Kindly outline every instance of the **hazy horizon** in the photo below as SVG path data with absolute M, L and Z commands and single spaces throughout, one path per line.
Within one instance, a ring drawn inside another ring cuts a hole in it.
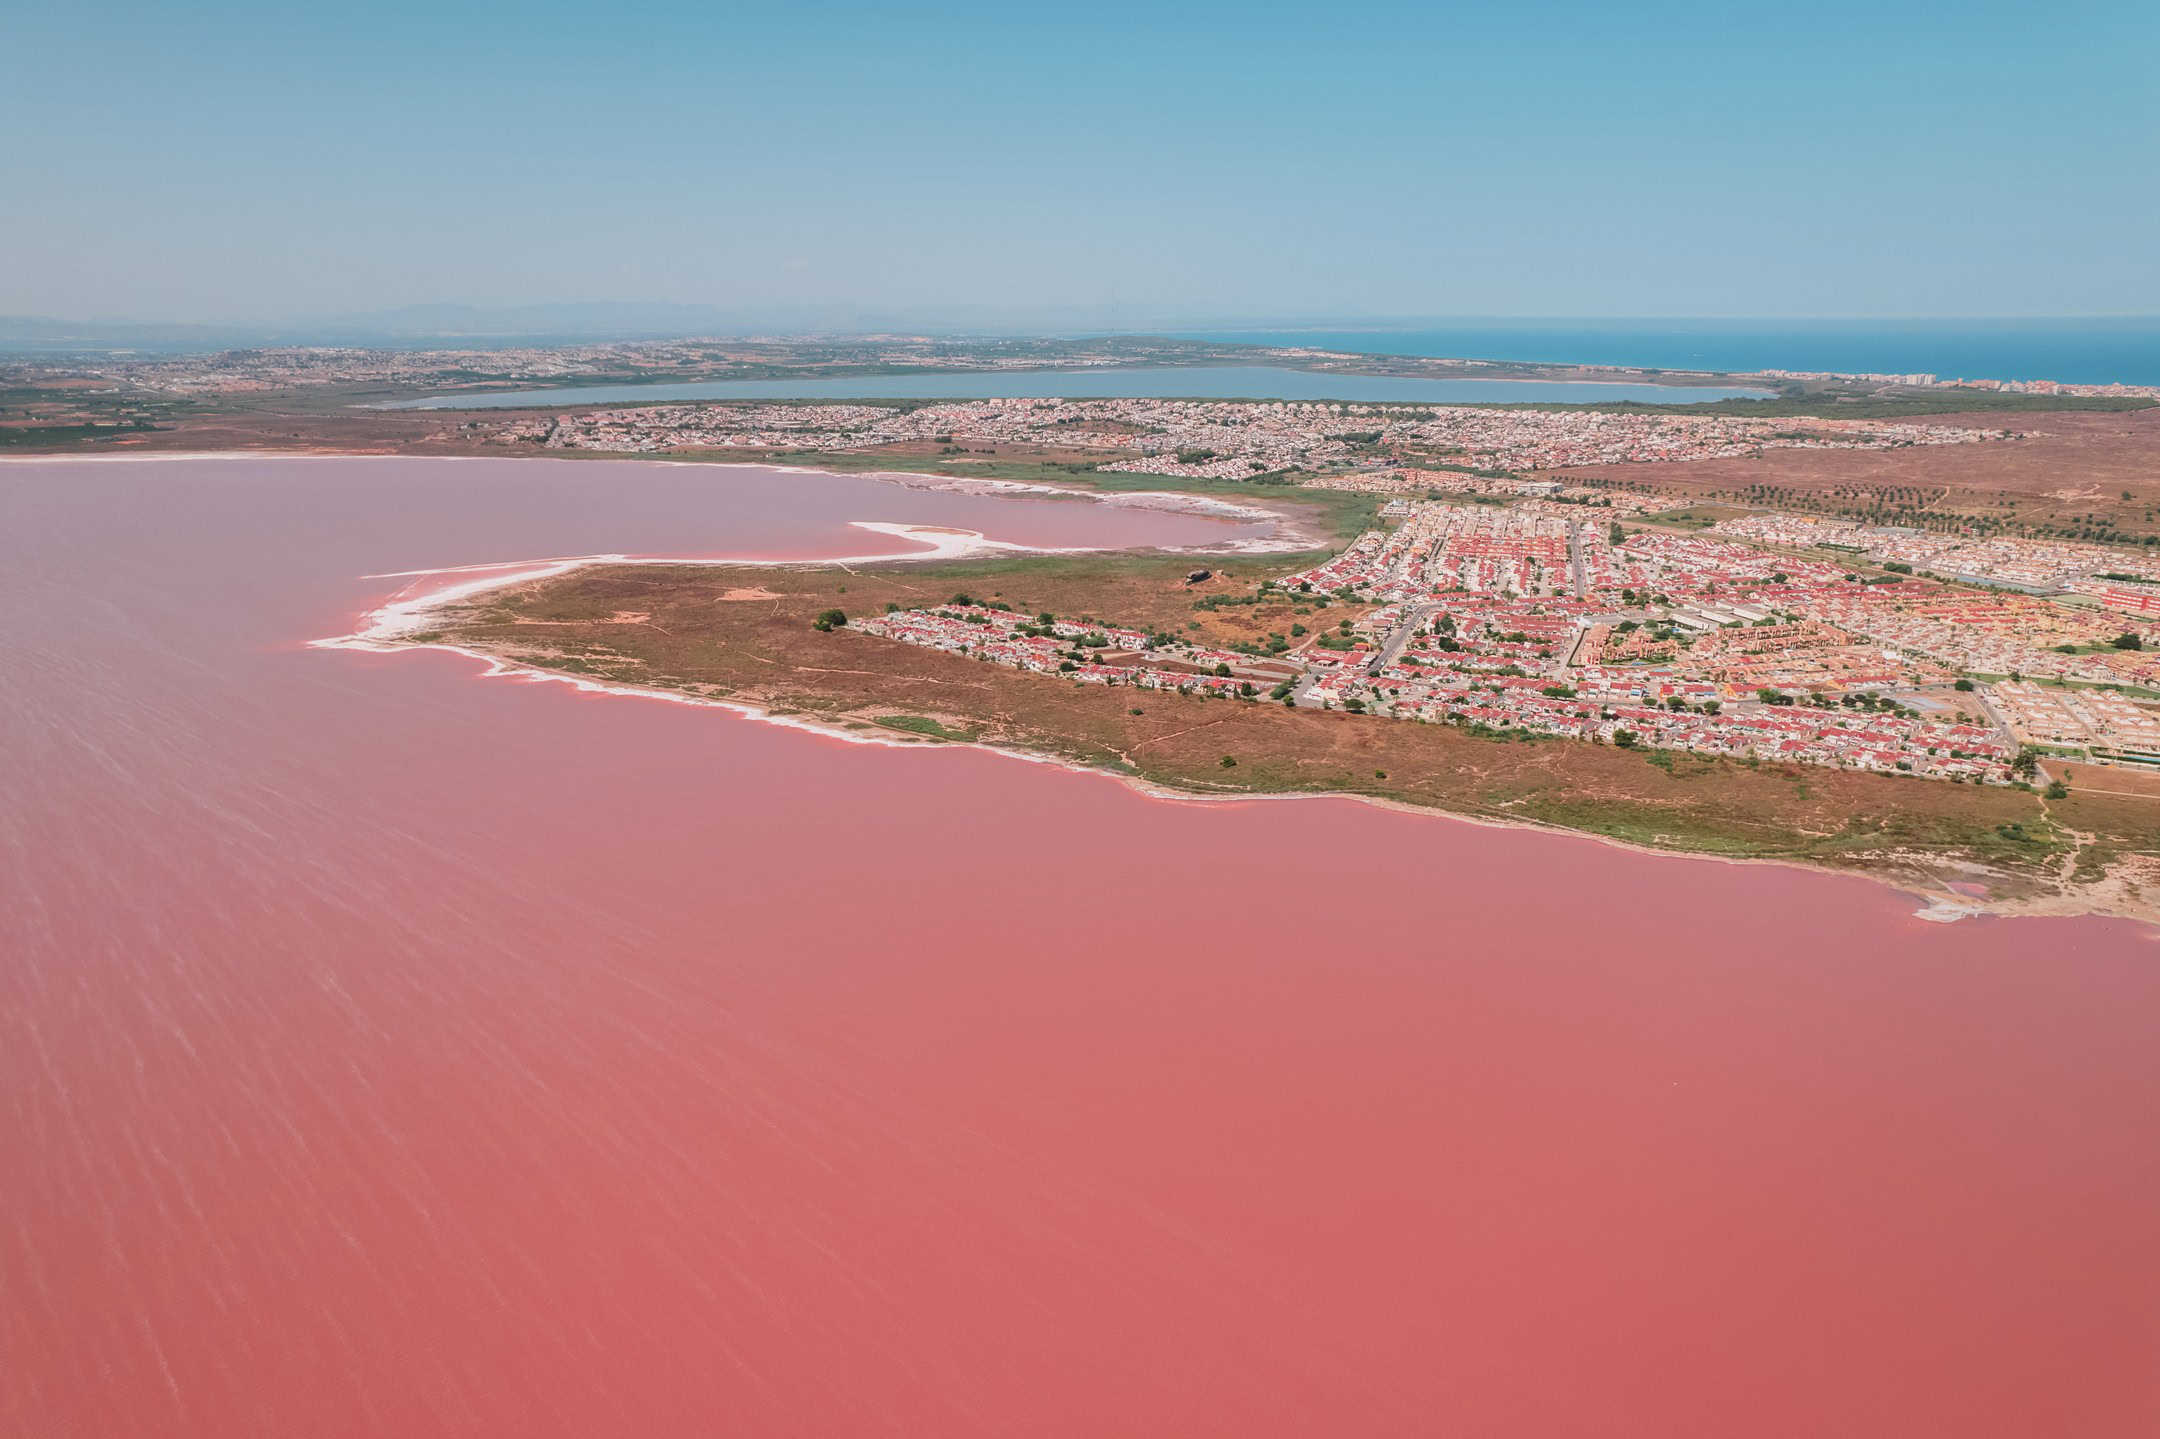
M 1164 312 L 1112 318 L 1087 309 L 882 312 L 875 307 L 825 306 L 763 312 L 687 302 L 573 301 L 494 305 L 442 302 L 336 315 L 299 314 L 251 322 L 223 316 L 153 319 L 123 315 L 0 314 L 0 345 L 28 336 L 53 337 L 71 332 L 176 336 L 350 334 L 386 338 L 524 338 L 543 334 L 621 340 L 713 337 L 844 337 L 909 332 L 936 338 L 1063 338 L 1359 332 L 1382 334 L 1469 327 L 1534 331 L 1570 329 L 1621 331 L 1654 327 L 1713 332 L 1755 328 L 1807 331 L 1846 327 L 1922 331 L 1961 328 L 2100 329 L 2160 326 L 2160 312 L 2115 314 L 1857 315 L 1311 314 Z

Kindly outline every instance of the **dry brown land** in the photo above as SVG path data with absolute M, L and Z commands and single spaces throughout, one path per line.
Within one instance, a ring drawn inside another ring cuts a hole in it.
M 847 631 L 817 633 L 809 621 L 828 606 L 859 613 L 945 600 L 960 590 L 1021 607 L 1231 639 L 1285 630 L 1294 613 L 1288 603 L 1199 611 L 1180 556 L 1028 557 L 863 569 L 604 566 L 494 594 L 466 608 L 430 636 L 527 664 L 629 685 L 667 688 L 886 734 L 962 740 L 1056 756 L 1174 790 L 1215 795 L 1345 793 L 1484 819 L 1566 828 L 1664 849 L 1853 869 L 1937 894 L 1944 880 L 1981 880 L 1997 903 L 2099 908 L 2160 918 L 2146 894 L 2160 894 L 2160 803 L 2074 789 L 2069 799 L 2050 802 L 2020 790 L 1612 748 L 1569 740 L 1489 738 L 1450 727 L 1058 680 Z M 1258 571 L 1218 579 L 1218 593 L 1248 593 Z M 777 596 L 751 605 L 730 598 L 752 587 Z M 651 623 L 620 624 L 623 612 L 651 615 Z M 1350 612 L 1340 604 L 1319 613 L 1325 623 Z
M 2024 437 L 2007 442 L 1876 450 L 1768 450 L 1759 457 L 1656 465 L 1611 465 L 1556 472 L 1569 477 L 1601 479 L 1672 494 L 1677 503 L 1708 500 L 1749 501 L 1771 507 L 1858 514 L 1885 495 L 1919 505 L 1928 512 L 2040 526 L 2074 525 L 2089 518 L 2110 520 L 2127 535 L 2160 534 L 2160 408 L 2133 411 L 1979 412 L 1924 417 L 1925 423 L 2014 432 Z
M 282 409 L 263 407 L 175 418 L 164 428 L 98 442 L 90 449 L 141 452 L 265 451 L 366 454 L 515 454 L 501 447 L 483 444 L 477 433 L 463 428 L 468 416 L 438 412 L 403 411 Z
M 2151 804 L 2150 823 L 2160 827 L 2160 771 L 2148 771 L 2117 767 L 2049 760 L 2048 771 L 2060 776 L 2075 789 L 2089 793 L 2110 793 L 2144 800 Z

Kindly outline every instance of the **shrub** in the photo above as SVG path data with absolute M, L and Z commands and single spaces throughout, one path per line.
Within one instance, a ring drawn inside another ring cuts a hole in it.
M 846 624 L 847 618 L 843 611 L 837 608 L 830 608 L 820 612 L 813 620 L 813 628 L 820 632 L 829 632 Z

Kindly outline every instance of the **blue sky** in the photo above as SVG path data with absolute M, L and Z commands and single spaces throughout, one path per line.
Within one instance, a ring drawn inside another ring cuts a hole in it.
M 2159 4 L 2141 3 L 1728 5 L 816 4 L 271 6 L 13 5 L 0 20 L 0 313 L 261 322 L 433 302 L 504 304 L 603 299 L 708 302 L 767 314 L 816 305 L 921 315 L 1095 316 L 1131 325 L 1234 317 L 1474 315 L 2015 315 L 2160 313 Z

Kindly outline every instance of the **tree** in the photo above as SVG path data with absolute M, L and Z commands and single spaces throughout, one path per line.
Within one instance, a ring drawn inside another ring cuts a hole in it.
M 2011 762 L 2010 767 L 2013 773 L 2022 778 L 2029 780 L 2036 774 L 2041 753 L 2033 746 L 2024 746 Z
M 1233 756 L 1227 755 L 1223 755 L 1219 761 L 1219 767 L 1226 769 L 1236 768 L 1237 763 L 1236 759 Z
M 1631 749 L 1637 744 L 1637 736 L 1635 732 L 1625 729 L 1614 730 L 1613 739 L 1614 743 L 1618 748 Z
M 2066 783 L 2059 778 L 2051 781 L 2044 791 L 2045 798 L 2052 800 L 2061 800 L 2069 797 L 2070 791 Z
M 1955 683 L 1954 688 L 1960 692 L 1972 692 L 1975 688 L 1974 682 L 1968 678 L 1959 678 Z
M 2136 632 L 2124 632 L 2112 641 L 2113 647 L 2119 650 L 2130 650 L 2141 651 L 2144 647 L 2141 635 Z
M 1230 677 L 1232 673 L 1230 666 L 1226 663 L 1219 663 L 1214 666 L 1213 672 L 1216 677 Z
M 820 612 L 813 621 L 813 628 L 820 632 L 829 632 L 846 624 L 847 618 L 843 611 L 837 608 L 830 608 Z

